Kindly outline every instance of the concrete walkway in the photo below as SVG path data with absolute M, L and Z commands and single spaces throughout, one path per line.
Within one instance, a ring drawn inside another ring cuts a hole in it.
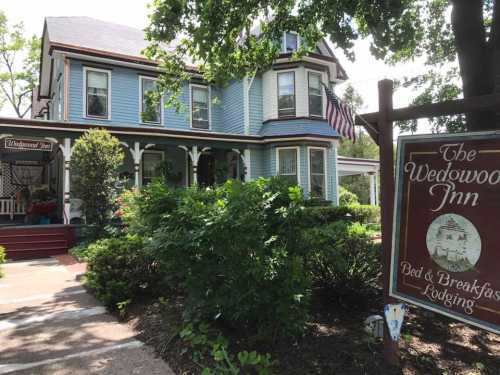
M 68 257 L 63 257 L 61 262 L 53 258 L 35 261 L 7 263 L 1 266 L 5 276 L 0 279 L 0 374 L 49 374 L 53 375 L 108 374 L 124 374 L 173 375 L 172 371 L 164 361 L 156 357 L 150 348 L 135 339 L 136 333 L 127 324 L 121 324 L 104 309 L 91 295 L 87 294 L 78 281 L 82 269 L 80 265 L 67 262 Z

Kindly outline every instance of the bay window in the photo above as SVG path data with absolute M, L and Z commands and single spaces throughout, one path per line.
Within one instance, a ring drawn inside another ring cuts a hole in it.
M 191 125 L 193 128 L 204 129 L 209 129 L 209 91 L 208 87 L 200 86 L 191 86 Z
M 309 170 L 310 174 L 309 178 L 310 184 L 310 194 L 311 198 L 326 198 L 326 191 L 325 187 L 326 183 L 325 162 L 325 149 L 319 148 L 309 148 Z
M 104 118 L 109 118 L 109 89 L 110 73 L 109 71 L 86 68 L 85 71 L 86 106 L 86 111 L 85 113 L 87 117 Z
M 294 32 L 285 32 L 284 35 L 284 51 L 285 53 L 289 52 L 293 52 L 298 50 L 298 45 L 299 41 L 298 34 Z
M 155 103 L 152 96 L 156 89 L 156 83 L 154 78 L 140 77 L 141 105 L 141 122 L 146 123 L 157 124 L 161 124 L 161 102 Z
M 290 179 L 294 183 L 298 184 L 299 180 L 298 176 L 299 176 L 298 168 L 299 164 L 298 159 L 298 148 L 294 147 L 290 148 L 277 148 L 277 171 L 279 176 L 284 176 Z
M 278 118 L 287 117 L 291 117 L 295 116 L 296 112 L 295 93 L 295 74 L 292 70 L 292 72 L 288 72 L 278 73 L 277 77 L 278 83 Z
M 308 72 L 308 90 L 309 112 L 309 116 L 323 117 L 323 99 L 321 83 L 321 73 L 312 72 Z

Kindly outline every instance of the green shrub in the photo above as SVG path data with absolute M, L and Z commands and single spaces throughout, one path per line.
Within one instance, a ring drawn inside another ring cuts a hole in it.
M 310 249 L 309 258 L 310 270 L 316 285 L 329 290 L 338 295 L 355 294 L 360 294 L 372 288 L 376 283 L 381 271 L 380 245 L 374 243 L 371 238 L 371 234 L 363 224 L 346 221 L 338 221 L 331 224 L 307 230 L 305 236 Z
M 83 208 L 85 215 L 87 224 L 93 224 L 98 232 L 103 228 L 104 224 L 108 221 L 113 204 L 116 187 L 118 180 L 118 170 L 123 161 L 124 155 L 124 151 L 118 139 L 110 134 L 107 130 L 101 129 L 90 129 L 77 139 L 72 149 L 71 167 L 74 180 L 72 187 L 77 197 L 81 198 L 83 202 Z
M 302 208 L 302 193 L 299 188 L 277 179 L 261 179 L 246 184 L 232 180 L 214 189 L 188 189 L 174 193 L 164 192 L 166 200 L 173 193 L 176 197 L 177 207 L 163 215 L 153 237 L 152 245 L 162 264 L 171 274 L 176 276 L 186 293 L 188 312 L 193 316 L 209 319 L 218 318 L 241 329 L 255 331 L 267 337 L 283 334 L 292 334 L 302 331 L 307 314 L 310 284 L 309 276 L 305 269 L 303 253 L 304 249 L 300 240 L 301 233 L 297 229 Z
M 6 261 L 6 251 L 4 247 L 2 246 L 0 246 L 0 265 Z M 3 275 L 1 268 L 0 270 L 0 279 Z
M 349 206 L 330 206 L 306 207 L 304 211 L 303 224 L 307 227 L 316 227 L 335 222 L 340 220 L 344 220 L 363 223 L 363 224 L 374 223 L 380 223 L 380 209 L 378 206 L 362 205 L 351 205 Z
M 357 195 L 349 190 L 342 186 L 339 186 L 339 206 L 358 205 L 360 203 Z
M 154 265 L 154 259 L 144 245 L 144 241 L 138 236 L 127 235 L 121 237 L 102 239 L 88 245 L 88 253 L 91 254 L 88 259 L 88 269 L 86 275 L 86 284 L 95 294 L 97 298 L 110 308 L 116 308 L 118 303 L 130 300 L 153 293 L 158 281 L 158 273 Z

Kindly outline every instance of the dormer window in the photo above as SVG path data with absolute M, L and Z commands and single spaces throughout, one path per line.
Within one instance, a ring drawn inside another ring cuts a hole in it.
M 296 113 L 295 92 L 295 72 L 292 71 L 288 72 L 278 73 L 277 77 L 278 83 L 278 118 L 288 117 L 294 117 Z
M 109 98 L 110 76 L 110 71 L 92 68 L 85 68 L 85 78 L 86 98 L 85 113 L 86 117 L 109 119 Z
M 283 49 L 285 53 L 293 52 L 298 50 L 299 42 L 299 37 L 297 33 L 293 32 L 285 32 L 283 37 L 284 41 L 283 45 Z

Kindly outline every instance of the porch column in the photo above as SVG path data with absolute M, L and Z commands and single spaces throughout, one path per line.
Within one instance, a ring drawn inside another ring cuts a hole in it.
M 238 154 L 241 158 L 243 163 L 244 175 L 244 181 L 246 182 L 250 181 L 251 177 L 251 170 L 250 153 L 250 149 L 246 148 L 241 154 L 241 151 L 237 149 L 232 149 L 234 152 Z
M 140 183 L 139 179 L 140 163 L 141 154 L 140 149 L 140 143 L 138 142 L 134 142 L 134 149 L 132 153 L 133 157 L 134 165 L 134 186 L 139 189 Z
M 378 196 L 377 189 L 377 173 L 373 172 L 369 174 L 370 182 L 370 204 L 373 205 L 378 205 L 378 201 L 377 196 Z
M 64 167 L 63 190 L 63 216 L 64 224 L 70 224 L 70 173 L 71 151 L 71 138 L 65 138 L 64 143 L 61 147 L 62 152 L 64 160 Z

